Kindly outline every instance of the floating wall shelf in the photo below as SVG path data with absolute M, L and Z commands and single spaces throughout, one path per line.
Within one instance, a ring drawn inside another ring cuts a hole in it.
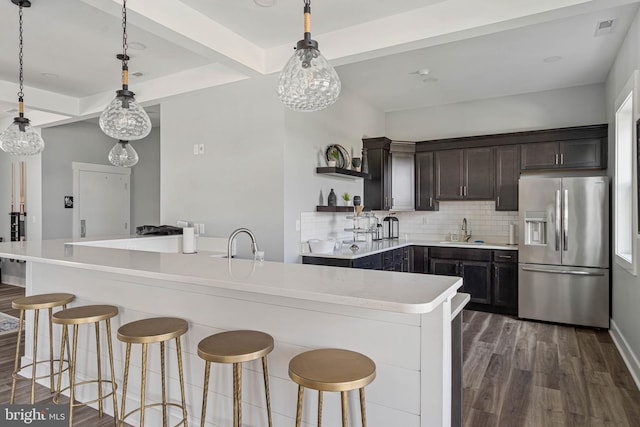
M 328 175 L 341 178 L 348 178 L 352 179 L 361 178 L 367 179 L 371 177 L 368 173 L 358 172 L 353 170 L 340 168 L 336 167 L 316 167 L 316 173 L 321 174 Z
M 319 212 L 338 212 L 353 213 L 354 211 L 354 207 L 352 206 L 317 206 L 316 211 Z

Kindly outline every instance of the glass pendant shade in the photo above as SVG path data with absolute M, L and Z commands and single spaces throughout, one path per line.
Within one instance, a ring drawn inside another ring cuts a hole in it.
M 341 90 L 341 82 L 335 70 L 316 48 L 298 48 L 282 70 L 278 81 L 277 94 L 281 101 L 292 110 L 311 112 L 321 110 L 333 104 L 337 99 Z
M 99 126 L 105 134 L 115 139 L 124 140 L 138 140 L 144 138 L 150 133 L 152 125 L 148 115 L 145 111 L 135 100 L 132 96 L 122 95 L 118 94 L 101 114 L 99 121 Z
M 126 141 L 120 141 L 117 142 L 115 146 L 110 150 L 108 157 L 110 163 L 115 166 L 120 167 L 131 167 L 137 164 L 139 160 L 139 157 L 137 153 L 130 144 Z
M 12 124 L 0 134 L 0 148 L 9 154 L 19 156 L 26 156 L 39 154 L 44 150 L 45 144 L 40 134 L 29 123 L 28 119 L 22 118 L 17 118 Z

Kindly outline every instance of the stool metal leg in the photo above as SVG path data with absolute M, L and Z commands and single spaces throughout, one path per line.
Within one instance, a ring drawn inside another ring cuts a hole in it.
M 98 399 L 99 413 L 99 417 L 103 416 L 102 388 L 101 363 L 100 339 L 99 326 L 99 322 L 95 322 L 96 347 L 97 355 L 97 359 L 98 389 Z
M 242 364 L 238 362 L 238 376 L 237 374 L 238 382 L 238 389 L 237 387 L 238 393 L 237 397 L 238 403 L 238 427 L 242 427 Z
M 179 376 L 181 392 L 182 409 L 184 422 L 184 426 L 188 427 L 187 411 L 185 395 L 185 390 L 183 370 L 182 356 L 181 347 L 180 337 L 176 337 L 177 360 L 178 362 Z
M 112 388 L 113 412 L 114 426 L 117 426 L 118 422 L 118 418 L 117 399 L 115 377 L 113 356 L 112 341 L 111 334 L 110 319 L 106 319 L 106 328 L 107 338 L 108 354 L 110 365 L 111 382 Z
M 167 423 L 166 402 L 167 402 L 166 395 L 165 372 L 165 349 L 164 342 L 160 342 L 161 373 L 162 395 L 162 407 L 163 423 L 163 427 L 167 427 Z
M 269 385 L 268 374 L 267 361 L 266 356 L 262 358 L 262 363 L 264 380 L 266 400 L 267 407 L 268 421 L 268 427 L 272 427 L 272 420 L 271 409 L 270 398 Z
M 126 343 L 125 367 L 123 385 L 122 400 L 120 421 L 120 425 L 124 425 L 125 409 L 126 403 L 127 385 L 129 369 L 131 349 L 131 343 Z
M 206 409 L 207 403 L 208 387 L 210 374 L 211 362 L 205 360 L 205 372 L 203 392 L 203 398 L 201 418 L 201 427 L 205 427 Z
M 33 362 L 32 369 L 31 388 L 31 392 L 30 403 L 33 404 L 35 403 L 35 383 L 37 363 L 37 342 L 38 330 L 39 310 L 34 310 L 34 314 L 33 345 Z
M 70 372 L 70 400 L 69 404 L 70 408 L 69 417 L 69 425 L 72 426 L 73 424 L 73 413 L 74 395 L 75 379 L 75 375 L 77 356 L 78 325 L 74 323 L 73 328 L 73 341 L 71 361 Z
M 237 363 L 234 363 L 233 366 L 233 427 L 238 427 L 238 421 L 237 417 L 238 413 L 238 401 L 237 397 L 238 395 L 237 391 L 238 383 L 237 376 L 238 376 L 237 372 L 238 370 Z
M 361 413 L 362 427 L 366 427 L 367 423 L 366 422 L 366 415 L 365 400 L 364 387 L 363 387 L 359 389 L 360 399 Z
M 62 325 L 62 332 L 60 349 L 60 353 L 59 368 L 57 385 L 55 398 L 53 403 L 59 403 L 59 399 L 61 391 L 62 365 L 63 363 L 65 343 L 67 346 L 67 355 L 70 365 L 71 359 L 71 353 L 68 346 L 68 329 L 67 325 Z M 69 377 L 71 373 L 70 366 L 69 367 Z
M 318 391 L 318 427 L 321 427 L 322 421 L 323 398 L 323 393 L 322 391 Z
M 49 348 L 50 370 L 49 372 L 50 376 L 50 393 L 54 393 L 54 386 L 53 353 L 54 355 L 53 348 L 53 326 L 52 321 L 53 309 L 49 307 L 48 311 L 49 337 Z
M 298 399 L 297 403 L 296 420 L 296 427 L 300 427 L 301 423 L 302 410 L 303 398 L 304 388 L 300 385 L 299 384 L 298 391 Z
M 344 391 L 341 392 L 342 414 L 342 427 L 348 427 L 347 415 L 348 411 L 347 402 L 347 393 Z
M 19 325 L 17 339 L 16 353 L 15 357 L 14 368 L 12 376 L 12 384 L 10 400 L 10 404 L 14 403 L 15 394 L 15 390 L 19 365 L 20 353 L 20 348 L 22 332 L 24 320 L 24 315 L 25 311 L 20 309 Z
M 145 395 L 147 359 L 147 344 L 143 342 L 142 347 L 142 369 L 141 392 L 141 401 L 140 426 L 142 427 L 144 426 L 145 404 Z

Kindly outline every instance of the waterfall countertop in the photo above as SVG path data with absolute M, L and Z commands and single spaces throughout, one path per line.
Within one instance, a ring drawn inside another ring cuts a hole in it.
M 388 240 L 384 240 L 369 242 L 356 242 L 357 248 L 352 248 L 352 243 L 343 243 L 341 248 L 328 253 L 314 253 L 312 252 L 300 254 L 303 256 L 342 259 L 355 259 L 370 255 L 408 246 L 420 246 L 456 248 L 469 248 L 499 250 L 518 250 L 518 245 L 510 245 L 499 243 L 452 242 L 417 240 L 410 240 L 396 239 Z
M 260 294 L 360 307 L 402 313 L 428 313 L 453 296 L 462 285 L 462 279 L 455 277 L 350 269 L 340 269 L 322 266 L 222 258 L 211 256 L 165 253 L 68 244 L 70 240 L 50 240 L 46 241 L 10 242 L 0 243 L 0 257 L 98 271 L 122 274 L 160 280 L 169 280 L 181 283 L 187 288 L 191 285 L 200 292 L 208 287 L 229 289 Z M 381 251 L 414 243 L 385 241 L 377 249 L 369 248 L 369 254 L 373 250 Z

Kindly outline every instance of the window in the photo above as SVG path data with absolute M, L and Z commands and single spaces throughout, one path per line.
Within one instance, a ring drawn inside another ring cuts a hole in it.
M 634 120 L 634 101 L 635 83 L 637 72 L 628 82 L 616 103 L 615 126 L 615 164 L 614 197 L 614 239 L 616 262 L 635 275 L 635 258 L 634 197 L 634 143 L 635 139 Z

